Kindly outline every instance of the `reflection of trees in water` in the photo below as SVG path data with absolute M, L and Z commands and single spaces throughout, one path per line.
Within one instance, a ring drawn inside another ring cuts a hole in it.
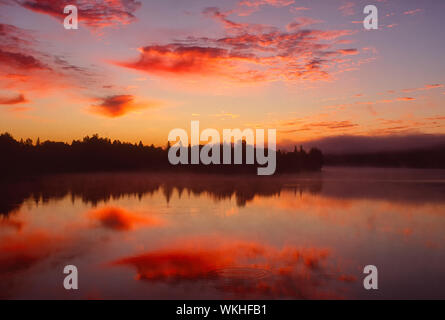
M 46 203 L 50 200 L 60 200 L 71 194 L 73 203 L 76 198 L 80 198 L 85 203 L 95 206 L 100 202 L 106 202 L 130 195 L 136 196 L 140 199 L 145 196 L 161 190 L 168 204 L 175 190 L 181 198 L 184 193 L 198 197 L 206 195 L 217 201 L 225 200 L 234 197 L 238 206 L 244 206 L 256 196 L 266 197 L 273 196 L 279 196 L 282 189 L 293 190 L 297 193 L 309 192 L 314 193 L 320 192 L 322 187 L 321 180 L 313 180 L 305 182 L 295 183 L 295 176 L 282 177 L 234 176 L 188 174 L 161 174 L 139 173 L 117 173 L 113 174 L 88 174 L 56 175 L 18 181 L 8 181 L 0 184 L 0 214 L 6 215 L 19 209 L 25 201 L 32 200 L 37 204 Z
M 181 197 L 184 190 L 190 194 L 197 197 L 207 195 L 217 201 L 221 201 L 235 197 L 236 202 L 239 207 L 243 207 L 256 196 L 268 197 L 271 196 L 279 196 L 283 189 L 289 189 L 285 184 L 287 179 L 279 178 L 254 178 L 246 176 L 238 178 L 230 177 L 225 178 L 216 176 L 208 177 L 200 176 L 195 180 L 196 176 L 192 177 L 193 181 L 189 180 L 183 180 L 169 181 L 162 184 L 163 192 L 168 203 L 175 189 Z M 299 191 L 297 192 L 307 192 L 316 193 L 321 190 L 321 180 L 315 182 L 297 185 L 291 188 Z
M 437 171 L 420 172 L 413 176 L 404 171 L 391 170 L 387 172 L 373 169 L 352 169 L 342 170 L 338 169 L 320 174 L 300 175 L 281 175 L 269 177 L 261 177 L 249 175 L 216 175 L 184 173 L 111 173 L 73 174 L 45 176 L 40 178 L 15 180 L 5 180 L 0 183 L 0 214 L 6 215 L 19 209 L 26 200 L 39 204 L 71 196 L 73 200 L 80 199 L 85 203 L 95 206 L 100 202 L 104 202 L 130 195 L 140 199 L 160 190 L 168 204 L 175 192 L 181 197 L 187 196 L 207 196 L 218 202 L 233 198 L 238 206 L 243 207 L 256 196 L 264 197 L 279 196 L 283 190 L 294 192 L 296 197 L 304 193 L 320 194 L 324 197 L 339 199 L 388 201 L 410 205 L 422 205 L 430 203 L 444 204 L 445 172 L 439 177 Z

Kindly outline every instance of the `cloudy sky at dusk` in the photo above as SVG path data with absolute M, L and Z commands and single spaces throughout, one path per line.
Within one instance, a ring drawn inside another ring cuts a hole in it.
M 16 138 L 69 141 L 96 133 L 113 139 L 150 144 L 165 145 L 169 131 L 174 128 L 189 128 L 191 120 L 200 120 L 201 128 L 276 128 L 279 142 L 312 140 L 330 136 L 347 135 L 381 136 L 399 134 L 407 135 L 423 133 L 445 134 L 445 43 L 443 39 L 445 2 L 434 0 L 417 1 L 409 0 L 342 1 L 300 0 L 173 1 L 97 0 L 0 0 L 0 132 L 8 131 Z M 79 6 L 79 30 L 64 30 L 63 25 L 63 7 L 69 3 Z M 363 7 L 373 3 L 379 8 L 379 30 L 366 31 L 363 26 Z

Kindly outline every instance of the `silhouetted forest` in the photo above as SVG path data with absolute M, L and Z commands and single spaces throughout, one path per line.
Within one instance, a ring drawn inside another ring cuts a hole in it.
M 400 151 L 390 151 L 370 153 L 357 153 L 332 155 L 325 155 L 325 163 L 328 165 L 355 166 L 391 167 L 418 168 L 430 168 L 432 169 L 445 168 L 445 144 L 432 147 L 412 150 Z
M 9 133 L 0 134 L 0 163 L 3 175 L 54 173 L 85 172 L 140 171 L 188 171 L 208 173 L 221 173 L 256 174 L 259 164 L 225 165 L 171 165 L 168 160 L 169 143 L 165 148 L 143 145 L 141 142 L 134 144 L 99 137 L 98 135 L 88 136 L 80 140 L 75 140 L 70 144 L 62 142 L 45 141 L 41 143 L 38 139 L 34 144 L 30 139 L 17 141 Z M 276 158 L 277 164 L 276 173 L 289 173 L 312 170 L 320 170 L 323 164 L 323 156 L 320 150 L 312 149 L 307 153 L 301 146 L 298 150 L 295 146 L 294 152 L 277 151 Z M 246 157 L 246 148 L 250 147 L 243 143 L 243 164 Z M 232 144 L 232 164 L 234 156 L 234 150 Z M 188 147 L 189 159 L 192 148 Z M 221 159 L 223 154 L 221 144 Z M 264 150 L 267 155 L 268 150 Z

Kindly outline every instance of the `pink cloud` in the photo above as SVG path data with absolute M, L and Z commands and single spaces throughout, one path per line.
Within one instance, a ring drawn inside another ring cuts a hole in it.
M 414 15 L 423 11 L 422 9 L 415 9 L 413 10 L 406 11 L 402 14 L 407 15 Z
M 338 8 L 341 13 L 345 16 L 351 16 L 355 14 L 355 6 L 356 6 L 354 2 L 346 2 Z
M 289 23 L 286 27 L 287 30 L 289 31 L 296 30 L 303 27 L 314 24 L 323 23 L 324 21 L 311 18 L 307 17 L 297 17 L 294 22 Z
M 75 5 L 78 9 L 78 16 L 80 21 L 85 23 L 89 27 L 97 28 L 129 24 L 135 20 L 134 12 L 141 6 L 141 2 L 134 0 L 97 0 L 92 2 L 85 0 L 16 0 L 17 3 L 23 7 L 33 11 L 51 16 L 60 20 L 63 20 L 66 16 L 64 13 L 64 7 L 67 5 Z
M 293 24 L 288 26 L 288 32 L 282 32 L 276 28 L 259 25 L 235 22 L 229 19 L 230 12 L 225 12 L 213 7 L 204 10 L 204 14 L 223 24 L 228 35 L 218 38 L 201 38 L 191 37 L 168 44 L 162 45 L 148 45 L 139 49 L 140 53 L 139 58 L 133 61 L 112 62 L 117 65 L 161 76 L 187 76 L 222 77 L 230 80 L 246 82 L 271 81 L 320 80 L 330 78 L 329 69 L 339 68 L 338 55 L 358 55 L 358 50 L 353 48 L 335 49 L 339 42 L 340 38 L 353 34 L 351 30 L 325 30 L 307 29 L 301 27 L 320 21 L 305 17 L 297 19 Z

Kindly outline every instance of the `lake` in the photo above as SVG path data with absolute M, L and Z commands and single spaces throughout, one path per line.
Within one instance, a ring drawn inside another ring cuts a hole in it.
M 151 173 L 111 173 L 55 175 L 28 180 L 1 182 L 0 187 L 0 298 L 10 299 L 401 299 L 445 298 L 445 170 L 353 168 L 326 167 L 322 172 L 270 177 Z M 78 268 L 79 290 L 65 290 L 63 269 L 68 264 Z M 375 265 L 378 269 L 378 290 L 365 290 L 363 285 L 365 265 Z

